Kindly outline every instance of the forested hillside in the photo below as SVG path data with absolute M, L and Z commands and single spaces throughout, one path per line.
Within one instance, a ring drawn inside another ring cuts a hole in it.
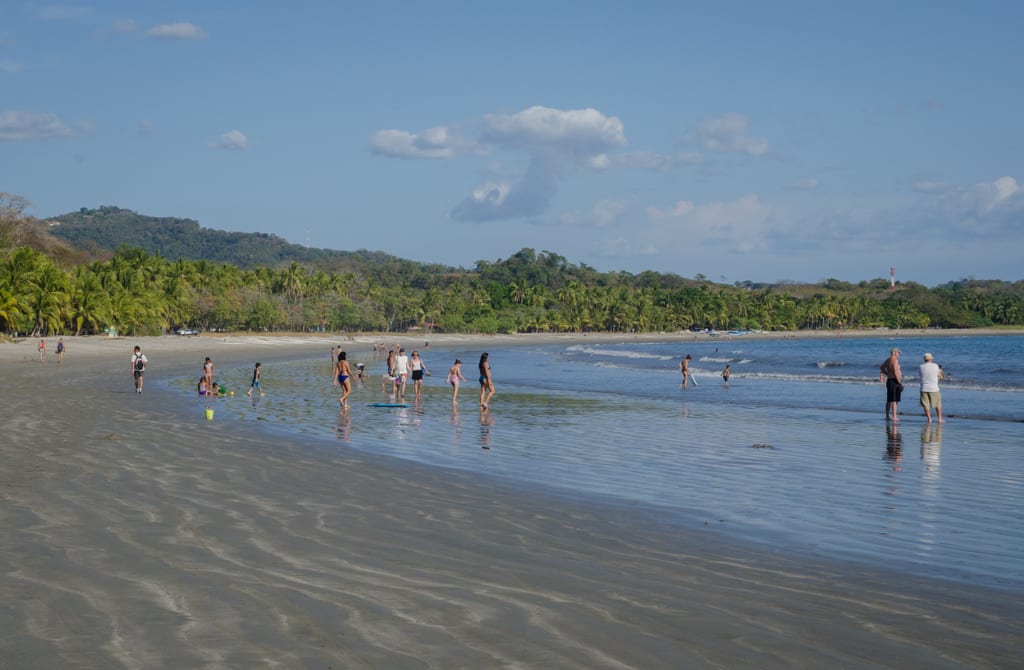
M 379 253 L 307 250 L 274 237 L 205 231 L 195 221 L 146 217 L 113 207 L 58 217 L 59 226 L 24 216 L 25 199 L 0 193 L 0 332 L 9 335 L 92 334 L 111 328 L 125 334 L 159 334 L 180 325 L 206 330 L 295 331 L 405 331 L 411 328 L 449 332 L 673 332 L 695 328 L 776 330 L 899 327 L 970 327 L 1024 325 L 1024 281 L 958 280 L 933 289 L 914 283 L 899 283 L 893 292 L 882 278 L 851 284 L 833 279 L 806 285 L 715 284 L 700 276 L 691 279 L 658 273 L 601 272 L 550 252 L 524 248 L 503 261 L 479 261 L 473 270 L 417 263 Z M 64 234 L 93 226 L 101 214 L 105 238 Z M 48 232 L 54 229 L 92 251 L 77 250 Z M 255 257 L 271 259 L 258 265 L 249 263 Z

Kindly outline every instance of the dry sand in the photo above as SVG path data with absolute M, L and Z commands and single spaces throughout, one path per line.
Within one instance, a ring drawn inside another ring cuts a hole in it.
M 370 456 L 335 446 L 325 449 L 271 437 L 258 429 L 203 421 L 153 384 L 140 397 L 132 391 L 128 354 L 138 342 L 150 358 L 149 379 L 199 367 L 204 356 L 237 365 L 307 354 L 325 356 L 337 338 L 69 338 L 65 364 L 57 366 L 51 337 L 46 363 L 39 364 L 34 341 L 0 345 L 4 423 L 0 451 L 0 668 L 1019 668 L 1024 610 L 1017 595 L 836 564 L 803 560 L 731 545 L 713 532 L 675 528 L 638 512 L 503 488 L 473 476 Z M 356 352 L 384 336 L 345 342 Z M 481 338 L 481 344 L 515 342 L 517 338 Z

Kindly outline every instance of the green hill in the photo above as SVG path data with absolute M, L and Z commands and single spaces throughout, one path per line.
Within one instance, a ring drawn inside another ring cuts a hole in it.
M 410 263 L 384 253 L 361 250 L 353 252 L 310 248 L 290 243 L 282 238 L 272 234 L 231 232 L 201 227 L 197 221 L 191 219 L 145 216 L 130 210 L 111 206 L 103 206 L 95 209 L 87 208 L 47 219 L 48 232 L 55 237 L 65 240 L 74 247 L 95 255 L 103 255 L 123 246 L 138 248 L 168 259 L 202 260 L 219 263 L 229 263 L 244 269 L 260 267 L 278 267 L 294 262 L 327 270 L 353 271 L 371 266 Z

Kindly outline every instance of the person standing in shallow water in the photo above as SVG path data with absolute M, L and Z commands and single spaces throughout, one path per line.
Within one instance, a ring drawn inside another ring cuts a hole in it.
M 447 379 L 448 382 L 453 388 L 452 404 L 456 403 L 460 385 L 460 381 L 467 381 L 463 375 L 461 369 L 462 363 L 460 359 L 455 359 L 454 364 L 450 367 Z
M 887 421 L 898 422 L 898 406 L 903 388 L 903 380 L 899 360 L 901 352 L 900 348 L 892 348 L 889 356 L 880 366 L 880 381 L 884 381 L 886 386 L 886 401 L 885 408 Z
M 683 377 L 682 386 L 687 389 L 690 376 L 690 371 L 689 366 L 691 359 L 692 361 L 691 357 L 688 353 L 680 363 L 680 370 Z
M 924 353 L 924 362 L 919 368 L 920 394 L 920 403 L 925 412 L 928 424 L 932 422 L 931 409 L 935 409 L 937 422 L 943 424 L 941 396 L 939 386 L 939 381 L 942 377 L 942 371 L 939 365 L 934 362 L 932 353 Z
M 351 380 L 350 382 L 351 372 L 350 365 L 347 360 L 347 353 L 344 351 L 339 351 L 336 365 L 334 371 L 334 378 L 331 384 L 342 387 L 342 395 L 338 401 L 342 408 L 347 407 L 347 398 L 351 392 Z
M 488 353 L 482 353 L 479 363 L 479 380 L 481 388 L 480 399 L 481 409 L 488 409 L 488 403 L 495 393 L 495 389 L 491 372 Z

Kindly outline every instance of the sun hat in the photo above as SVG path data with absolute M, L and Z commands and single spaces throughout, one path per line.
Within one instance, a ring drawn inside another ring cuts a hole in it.
M 925 359 L 923 360 L 929 361 L 933 359 L 933 355 L 930 353 L 925 353 L 923 357 Z
M 892 354 L 899 353 L 901 353 L 901 350 L 898 348 L 892 348 L 891 351 Z

